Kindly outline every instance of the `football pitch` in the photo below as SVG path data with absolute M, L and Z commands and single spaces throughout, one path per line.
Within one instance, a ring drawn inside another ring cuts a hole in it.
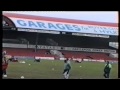
M 64 79 L 63 75 L 64 63 L 63 61 L 55 60 L 57 61 L 45 60 L 41 60 L 41 62 L 35 62 L 31 60 L 25 60 L 26 63 L 12 62 L 10 62 L 8 67 L 7 72 L 8 77 L 6 78 L 15 79 L 20 79 L 22 75 L 23 77 L 24 75 L 24 79 Z M 103 71 L 105 64 L 106 63 L 98 62 L 88 62 L 76 63 L 72 61 L 71 64 L 72 68 L 70 72 L 70 75 L 69 79 L 104 79 L 103 75 Z M 117 79 L 118 77 L 118 63 L 113 63 L 112 65 L 112 69 L 110 75 L 110 79 Z

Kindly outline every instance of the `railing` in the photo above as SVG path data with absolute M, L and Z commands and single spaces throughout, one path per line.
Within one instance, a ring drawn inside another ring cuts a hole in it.
M 27 48 L 27 45 L 25 44 L 15 44 L 3 43 L 2 45 L 3 47 L 16 48 Z
M 109 56 L 113 58 L 118 58 L 118 53 L 110 53 Z
M 118 42 L 109 42 L 109 46 L 110 46 L 114 48 L 118 49 Z
M 56 55 L 61 58 L 63 58 L 64 57 L 60 51 L 56 50 L 50 50 L 50 52 L 52 55 Z
M 52 39 L 48 38 L 46 41 L 48 44 L 49 42 L 49 45 L 57 46 L 59 44 Z
M 80 48 L 72 47 L 68 47 L 54 46 L 50 46 L 42 45 L 38 45 L 38 48 L 36 49 L 42 49 L 55 50 L 60 50 L 73 51 L 78 51 L 91 52 L 95 52 L 108 53 L 116 53 L 116 50 L 106 49 L 101 49 L 87 48 Z M 31 45 L 21 44 L 13 44 L 3 43 L 3 45 L 2 43 L 3 47 L 17 48 L 35 48 L 35 45 Z

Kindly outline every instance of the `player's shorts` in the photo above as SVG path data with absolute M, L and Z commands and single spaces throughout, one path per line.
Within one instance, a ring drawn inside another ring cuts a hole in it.
M 8 63 L 2 65 L 2 70 L 6 70 L 8 66 Z
M 64 69 L 63 74 L 65 73 L 69 74 L 69 69 Z

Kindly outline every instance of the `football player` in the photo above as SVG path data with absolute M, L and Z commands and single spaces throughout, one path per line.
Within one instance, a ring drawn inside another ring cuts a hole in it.
M 64 60 L 65 66 L 64 64 L 64 69 L 63 74 L 65 79 L 68 79 L 69 77 L 69 73 L 71 69 L 70 60 L 71 59 L 66 58 L 68 59 Z
M 2 63 L 2 75 L 3 77 L 7 77 L 6 68 L 7 70 L 8 64 L 8 59 L 6 53 L 6 51 L 3 52 Z

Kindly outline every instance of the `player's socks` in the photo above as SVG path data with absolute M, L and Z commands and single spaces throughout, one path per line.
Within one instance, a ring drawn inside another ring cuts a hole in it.
M 63 74 L 65 79 L 67 79 L 67 72 L 66 72 Z
M 66 77 L 67 80 L 69 78 L 69 74 L 67 74 Z
M 3 77 L 7 77 L 7 75 L 3 75 Z
M 63 75 L 65 76 L 67 73 L 66 71 Z

